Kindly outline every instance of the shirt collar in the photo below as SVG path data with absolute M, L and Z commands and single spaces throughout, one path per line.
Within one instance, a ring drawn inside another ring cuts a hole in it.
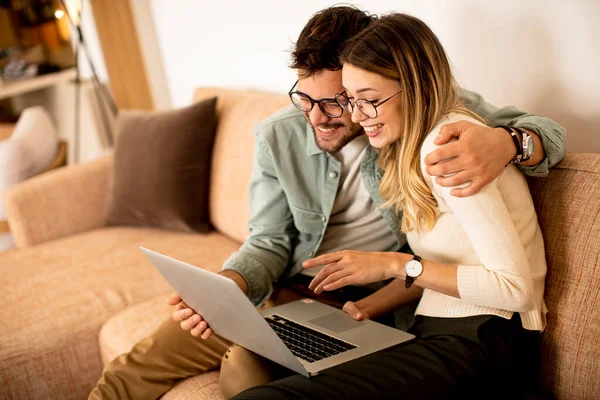
M 363 161 L 366 162 L 372 162 L 378 158 L 378 154 L 376 150 L 369 144 L 366 150 L 366 152 L 363 158 Z

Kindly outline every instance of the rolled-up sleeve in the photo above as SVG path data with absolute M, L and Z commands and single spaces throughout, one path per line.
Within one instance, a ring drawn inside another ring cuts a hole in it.
M 538 165 L 532 166 L 517 164 L 516 165 L 524 174 L 531 176 L 546 176 L 551 168 L 565 158 L 566 154 L 566 129 L 551 119 L 522 111 L 513 106 L 509 106 L 501 108 L 496 107 L 486 102 L 481 95 L 467 90 L 463 90 L 462 95 L 463 102 L 469 109 L 485 119 L 490 126 L 507 125 L 527 129 L 535 133 L 540 137 L 545 153 L 545 157 Z

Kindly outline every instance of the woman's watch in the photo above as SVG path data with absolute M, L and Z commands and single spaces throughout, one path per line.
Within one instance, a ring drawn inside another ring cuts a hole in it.
M 414 255 L 413 259 L 405 263 L 404 270 L 406 275 L 405 280 L 405 285 L 406 289 L 410 288 L 416 279 L 418 277 L 422 274 L 423 270 L 423 266 L 421 262 L 422 258 L 420 256 Z
M 520 133 L 522 137 L 521 145 L 522 151 L 520 162 L 522 162 L 530 160 L 534 154 L 534 142 L 532 136 L 525 130 L 517 127 L 513 127 L 513 129 Z

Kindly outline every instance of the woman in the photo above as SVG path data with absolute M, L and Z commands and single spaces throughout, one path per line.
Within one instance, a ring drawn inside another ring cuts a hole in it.
M 423 158 L 435 148 L 434 139 L 443 124 L 465 119 L 482 123 L 460 103 L 458 86 L 453 78 L 448 60 L 438 39 L 422 21 L 408 15 L 393 14 L 381 18 L 352 40 L 344 53 L 343 81 L 346 92 L 338 96 L 338 101 L 346 106 L 354 121 L 363 125 L 371 145 L 380 150 L 378 162 L 382 172 L 380 193 L 402 218 L 402 228 L 415 255 L 399 253 L 369 253 L 349 251 L 327 254 L 305 262 L 305 268 L 323 267 L 309 287 L 318 293 L 350 285 L 359 285 L 394 278 L 392 282 L 376 293 L 347 307 L 357 319 L 377 317 L 394 309 L 414 297 L 415 291 L 422 291 L 411 332 L 418 338 L 413 342 L 341 365 L 311 379 L 294 376 L 246 391 L 235 398 L 307 398 L 475 398 L 488 397 L 512 398 L 524 380 L 533 380 L 533 375 L 525 375 L 526 367 L 535 354 L 535 336 L 545 328 L 544 283 L 546 269 L 543 240 L 525 178 L 511 165 L 493 182 L 476 195 L 462 198 L 452 196 L 427 173 Z

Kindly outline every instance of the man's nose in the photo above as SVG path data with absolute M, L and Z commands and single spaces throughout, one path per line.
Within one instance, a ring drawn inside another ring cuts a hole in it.
M 331 118 L 325 114 L 323 112 L 318 105 L 315 104 L 315 105 L 312 110 L 308 112 L 309 119 L 311 123 L 313 126 L 317 126 L 325 123 L 329 121 Z

